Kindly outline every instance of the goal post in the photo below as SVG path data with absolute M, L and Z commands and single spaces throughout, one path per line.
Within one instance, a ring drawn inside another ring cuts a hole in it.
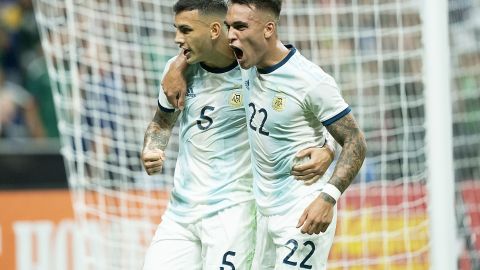
M 456 242 L 457 242 L 455 207 L 455 195 L 452 132 L 452 116 L 452 111 L 450 65 L 450 49 L 448 19 L 448 0 L 424 0 L 423 11 L 424 77 L 425 91 L 427 154 L 429 207 L 430 221 L 430 248 L 431 264 L 430 269 L 437 269 L 442 270 L 457 269 L 458 253 Z

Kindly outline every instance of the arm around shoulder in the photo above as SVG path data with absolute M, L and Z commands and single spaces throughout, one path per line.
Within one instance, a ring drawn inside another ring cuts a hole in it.
M 163 90 L 167 99 L 171 105 L 182 110 L 184 106 L 184 99 L 187 87 L 187 83 L 184 74 L 188 67 L 185 56 L 181 52 L 170 65 L 161 82 Z

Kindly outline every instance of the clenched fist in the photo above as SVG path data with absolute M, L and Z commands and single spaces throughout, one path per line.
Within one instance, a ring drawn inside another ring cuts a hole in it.
M 165 156 L 164 151 L 157 149 L 151 150 L 153 149 L 144 149 L 142 153 L 142 158 L 143 164 L 148 175 L 153 175 L 160 172 L 162 170 L 163 164 L 165 160 Z

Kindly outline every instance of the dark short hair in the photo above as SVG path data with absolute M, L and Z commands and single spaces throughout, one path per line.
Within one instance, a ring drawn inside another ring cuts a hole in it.
M 277 19 L 279 18 L 281 10 L 282 2 L 282 0 L 229 0 L 230 5 L 231 4 L 238 4 L 243 5 L 254 6 L 256 9 L 268 11 L 273 13 Z
M 225 15 L 227 11 L 227 6 L 225 0 L 178 0 L 175 4 L 173 8 L 175 14 L 185 11 L 189 11 L 198 10 L 200 14 L 205 15 L 216 14 Z

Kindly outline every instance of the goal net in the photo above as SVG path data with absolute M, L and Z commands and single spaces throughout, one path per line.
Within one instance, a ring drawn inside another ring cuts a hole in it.
M 451 82 L 452 90 L 454 163 L 456 186 L 456 207 L 458 227 L 459 251 L 459 269 L 480 269 L 480 142 L 480 0 L 459 0 L 449 2 L 451 52 Z
M 150 177 L 142 169 L 140 158 L 144 132 L 156 109 L 159 79 L 166 61 L 179 51 L 173 41 L 174 35 L 172 1 L 134 0 L 36 0 L 34 8 L 51 79 L 66 165 L 76 218 L 78 222 L 82 257 L 74 259 L 74 269 L 141 269 L 144 254 L 168 199 L 178 146 L 178 134 L 175 129 L 167 150 L 167 160 L 162 175 Z M 339 202 L 339 219 L 335 241 L 330 254 L 329 269 L 392 269 L 429 269 L 429 223 L 426 182 L 426 152 L 421 1 L 377 0 L 284 0 L 280 31 L 281 39 L 296 46 L 305 56 L 321 66 L 338 81 L 343 95 L 353 109 L 355 116 L 365 133 L 369 148 L 365 163 L 357 178 Z M 450 5 L 454 144 L 459 236 L 462 269 L 474 269 L 478 266 L 480 243 L 476 240 L 480 234 L 480 196 L 470 200 L 468 191 L 477 188 L 480 192 L 480 0 L 451 0 Z

